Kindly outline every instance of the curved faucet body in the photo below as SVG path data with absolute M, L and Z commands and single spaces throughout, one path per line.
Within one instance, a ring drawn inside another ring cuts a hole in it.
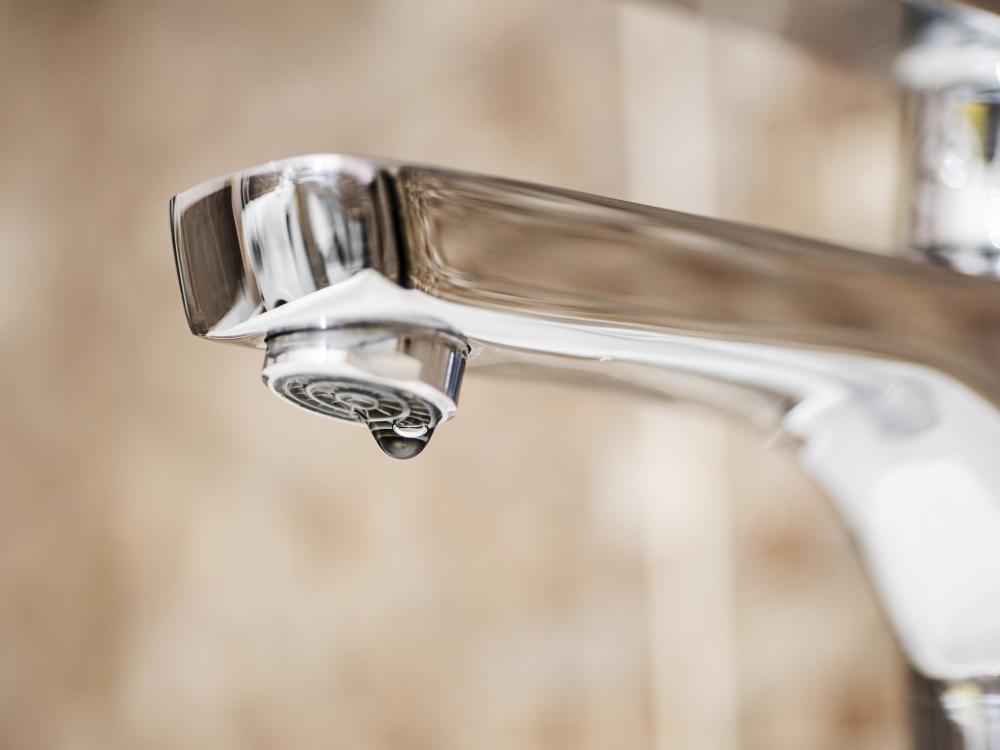
M 1000 294 L 996 283 L 898 258 L 882 257 L 753 228 L 573 192 L 486 177 L 353 157 L 322 155 L 293 158 L 236 173 L 176 196 L 171 208 L 177 266 L 189 324 L 199 336 L 287 350 L 291 334 L 365 327 L 430 330 L 468 343 L 468 367 L 537 372 L 539 378 L 573 373 L 639 390 L 716 405 L 767 430 L 781 429 L 796 437 L 799 462 L 829 496 L 854 536 L 900 641 L 914 668 L 927 677 L 993 695 L 1000 670 L 1000 462 Z M 422 357 L 396 342 L 376 357 L 353 352 L 354 377 L 419 395 L 432 379 L 397 364 Z M 457 382 L 426 395 L 432 404 L 440 391 L 457 401 Z M 331 350 L 326 344 L 306 356 L 322 360 Z M 447 420 L 450 400 L 436 414 Z

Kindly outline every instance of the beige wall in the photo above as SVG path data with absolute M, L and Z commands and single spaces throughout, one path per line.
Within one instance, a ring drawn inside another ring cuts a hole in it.
M 716 417 L 692 409 L 562 386 L 467 378 L 460 415 L 414 463 L 393 464 L 360 432 L 306 416 L 274 400 L 258 382 L 259 353 L 197 341 L 186 333 L 170 257 L 166 205 L 169 195 L 208 177 L 275 157 L 322 150 L 377 154 L 535 180 L 871 245 L 888 238 L 895 124 L 891 92 L 881 83 L 840 69 L 759 32 L 706 25 L 700 16 L 664 4 L 602 0 L 340 0 L 336 2 L 0 2 L 0 344 L 0 748 L 768 748 L 899 748 L 902 724 L 898 661 L 844 533 L 787 453 Z

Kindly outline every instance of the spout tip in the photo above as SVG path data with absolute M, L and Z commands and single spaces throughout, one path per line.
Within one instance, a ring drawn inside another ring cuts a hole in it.
M 283 333 L 268 340 L 263 379 L 275 394 L 302 408 L 325 416 L 366 426 L 383 452 L 396 459 L 412 459 L 424 450 L 436 427 L 455 413 L 458 389 L 468 348 L 464 341 L 447 332 L 429 329 L 382 325 L 357 325 Z

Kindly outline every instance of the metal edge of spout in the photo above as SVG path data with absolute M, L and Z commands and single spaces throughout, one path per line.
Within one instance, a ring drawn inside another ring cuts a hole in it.
M 170 202 L 170 219 L 175 262 L 187 320 L 193 334 L 210 338 L 248 339 L 257 346 L 264 338 L 258 333 L 247 336 L 227 334 L 229 330 L 370 269 L 401 285 L 407 284 L 406 261 L 399 243 L 399 221 L 389 173 L 394 165 L 376 160 L 331 154 L 296 157 L 268 163 L 212 180 L 173 196 Z

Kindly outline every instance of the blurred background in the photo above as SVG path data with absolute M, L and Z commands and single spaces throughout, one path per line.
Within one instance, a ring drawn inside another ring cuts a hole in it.
M 891 243 L 899 125 L 897 95 L 889 79 L 860 54 L 846 65 L 829 19 L 793 2 L 669 2 L 633 0 L 244 0 L 240 1 L 0 0 L 0 748 L 391 748 L 395 749 L 728 748 L 901 748 L 906 732 L 903 668 L 846 535 L 782 442 L 690 407 L 548 383 L 504 382 L 469 373 L 459 415 L 416 462 L 396 463 L 382 455 L 365 432 L 314 418 L 278 402 L 259 383 L 260 352 L 199 342 L 187 333 L 172 263 L 166 203 L 171 195 L 213 176 L 279 157 L 318 151 L 368 154 L 503 175 L 779 228 L 872 249 Z M 866 3 L 879 11 L 860 46 L 877 54 L 898 20 L 896 3 Z M 822 43 L 801 44 L 802 29 Z

